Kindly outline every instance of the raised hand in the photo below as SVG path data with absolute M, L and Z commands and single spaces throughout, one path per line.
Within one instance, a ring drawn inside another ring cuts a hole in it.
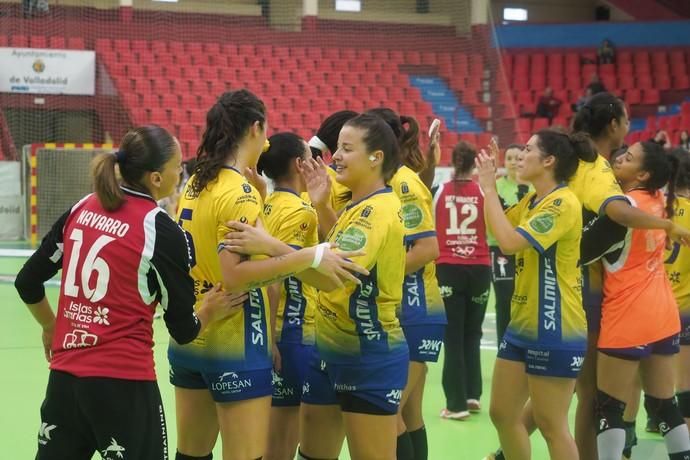
M 244 174 L 246 179 L 256 188 L 260 195 L 263 201 L 265 200 L 267 192 L 267 185 L 265 179 L 253 168 L 245 168 Z
M 308 194 L 313 205 L 315 206 L 327 204 L 329 200 L 331 191 L 331 180 L 326 169 L 327 167 L 320 157 L 316 160 L 311 158 L 303 162 L 298 168 L 305 182 Z
M 485 191 L 497 188 L 496 187 L 496 169 L 494 157 L 493 157 L 483 149 L 478 154 L 475 160 L 475 164 L 477 169 L 480 187 Z

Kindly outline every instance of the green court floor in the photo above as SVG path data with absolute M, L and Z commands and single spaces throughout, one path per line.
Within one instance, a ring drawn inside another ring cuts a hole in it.
M 37 434 L 40 423 L 39 410 L 44 394 L 48 371 L 42 352 L 40 330 L 24 307 L 10 283 L 24 261 L 14 258 L 0 258 L 0 361 L 2 368 L 0 380 L 0 459 L 29 459 L 35 456 Z M 441 420 L 437 415 L 444 406 L 444 399 L 441 387 L 441 364 L 431 364 L 425 394 L 424 411 L 430 446 L 430 460 L 480 460 L 497 445 L 497 437 L 488 416 L 489 389 L 491 385 L 491 375 L 495 354 L 495 336 L 493 332 L 493 313 L 488 313 L 482 355 L 485 395 L 483 399 L 484 411 L 463 422 Z M 173 389 L 167 380 L 168 368 L 166 353 L 168 338 L 164 323 L 158 319 L 154 324 L 155 336 L 155 355 L 160 387 L 167 415 L 170 452 L 174 453 L 176 438 L 174 418 L 174 404 Z M 660 437 L 639 432 L 641 443 L 634 453 L 634 460 L 654 460 L 667 458 Z M 532 438 L 533 460 L 547 460 L 548 456 L 544 442 L 536 433 Z M 57 287 L 50 287 L 47 292 L 54 305 L 57 294 Z M 222 458 L 218 445 L 215 451 L 215 458 Z M 347 452 L 343 452 L 340 459 L 349 459 Z M 641 417 L 637 426 L 644 426 Z

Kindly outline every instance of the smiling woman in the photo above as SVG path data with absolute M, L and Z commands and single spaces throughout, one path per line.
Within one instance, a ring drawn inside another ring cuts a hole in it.
M 521 412 L 527 400 L 531 400 L 537 426 L 547 441 L 551 458 L 574 460 L 578 458 L 577 448 L 569 431 L 567 416 L 578 372 L 582 363 L 586 345 L 586 324 L 579 285 L 580 271 L 578 267 L 582 222 L 579 200 L 564 184 L 577 171 L 579 160 L 591 161 L 597 156 L 585 135 L 572 135 L 550 130 L 542 130 L 531 137 L 518 159 L 517 178 L 531 183 L 536 191 L 524 198 L 504 214 L 496 189 L 494 160 L 498 151 L 496 143 L 490 144 L 492 157 L 482 151 L 477 162 L 481 185 L 485 195 L 484 207 L 488 223 L 503 253 L 516 255 L 516 282 L 511 309 L 512 317 L 500 346 L 495 366 L 490 412 L 506 458 L 529 458 L 529 439 L 521 420 Z M 506 381 L 515 382 L 510 387 L 504 386 Z
M 406 342 L 395 312 L 401 301 L 401 288 L 404 277 L 405 255 L 403 248 L 404 229 L 400 215 L 400 201 L 386 183 L 393 175 L 399 162 L 397 141 L 390 127 L 377 115 L 360 115 L 346 123 L 339 136 L 339 147 L 333 158 L 337 181 L 352 190 L 352 201 L 344 209 L 326 240 L 348 250 L 362 250 L 364 254 L 353 260 L 369 270 L 369 276 L 358 276 L 361 284 L 347 283 L 342 288 L 329 292 L 320 292 L 316 317 L 316 332 L 318 356 L 313 359 L 307 373 L 301 418 L 300 458 L 337 458 L 346 435 L 351 456 L 356 459 L 394 458 L 396 453 L 397 422 L 396 415 L 407 377 L 409 355 Z

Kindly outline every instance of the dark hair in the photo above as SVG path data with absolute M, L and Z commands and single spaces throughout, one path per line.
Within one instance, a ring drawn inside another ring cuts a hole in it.
M 644 183 L 642 188 L 650 193 L 654 193 L 668 184 L 666 204 L 666 212 L 668 217 L 673 216 L 674 212 L 675 190 L 677 182 L 677 176 L 679 168 L 679 159 L 673 155 L 667 154 L 664 148 L 657 143 L 651 142 L 640 142 L 643 151 L 642 170 L 648 172 L 650 176 Z
M 589 162 L 593 162 L 597 159 L 597 154 L 589 136 L 583 133 L 576 133 L 570 134 L 554 129 L 543 129 L 536 133 L 538 140 L 537 142 L 539 147 L 545 154 L 556 158 L 556 165 L 554 171 L 554 177 L 559 182 L 566 182 L 575 174 L 580 159 Z
M 194 194 L 199 194 L 208 184 L 216 179 L 220 170 L 227 160 L 229 155 L 234 154 L 240 141 L 254 123 L 258 121 L 263 127 L 266 120 L 266 109 L 264 103 L 250 91 L 242 89 L 237 91 L 232 91 L 222 94 L 208 112 L 206 119 L 206 127 L 197 151 L 197 157 L 191 189 Z
M 345 125 L 365 131 L 363 141 L 366 147 L 369 152 L 380 150 L 384 153 L 382 168 L 382 174 L 386 183 L 388 183 L 397 170 L 400 163 L 398 142 L 393 131 L 388 124 L 379 117 L 372 114 L 362 114 L 348 121 Z
M 460 141 L 453 150 L 452 155 L 452 163 L 455 170 L 456 174 L 464 174 L 472 170 L 474 166 L 477 153 L 475 146 L 465 141 Z
M 677 148 L 670 151 L 668 155 L 674 156 L 678 162 L 677 172 L 675 181 L 676 189 L 681 189 L 685 190 L 690 189 L 690 153 L 682 148 Z
M 334 113 L 330 115 L 322 122 L 315 135 L 328 149 L 333 154 L 337 150 L 339 133 L 346 122 L 360 114 L 356 112 L 348 110 L 342 110 Z M 314 158 L 322 156 L 324 152 L 319 147 L 309 144 Z
M 581 131 L 589 134 L 592 139 L 597 139 L 604 135 L 607 128 L 614 119 L 620 122 L 625 114 L 625 107 L 624 103 L 621 99 L 610 93 L 606 92 L 602 92 L 594 95 L 578 110 L 573 122 L 573 130 L 577 132 Z
M 163 128 L 156 126 L 146 126 L 133 129 L 126 134 L 121 142 L 119 150 L 116 154 L 108 153 L 100 154 L 93 159 L 91 165 L 91 172 L 93 179 L 95 192 L 102 207 L 108 211 L 113 211 L 119 208 L 124 201 L 124 196 L 117 178 L 114 165 L 118 164 L 123 184 L 134 190 L 148 194 L 152 192 L 141 182 L 147 172 L 161 171 L 177 149 L 177 144 L 173 136 Z
M 379 116 L 389 125 L 399 142 L 400 154 L 403 163 L 416 172 L 422 171 L 426 164 L 419 142 L 419 125 L 414 117 L 403 115 L 399 115 L 390 108 L 376 108 L 367 111 L 367 113 Z M 404 128 L 407 124 L 407 129 Z
M 287 132 L 283 132 L 271 136 L 269 140 L 271 147 L 260 156 L 257 166 L 258 173 L 265 173 L 267 177 L 274 180 L 279 179 L 288 175 L 290 162 L 297 158 L 302 158 L 305 150 L 304 141 L 301 137 L 293 133 Z
M 524 144 L 512 143 L 513 144 L 509 144 L 505 149 L 505 151 L 516 149 L 523 150 L 524 148 Z

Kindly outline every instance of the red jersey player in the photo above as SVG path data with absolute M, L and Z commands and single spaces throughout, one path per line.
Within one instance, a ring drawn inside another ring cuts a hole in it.
M 45 399 L 41 408 L 42 423 L 39 431 L 37 459 L 90 459 L 96 450 L 106 459 L 110 454 L 131 459 L 167 459 L 167 439 L 164 414 L 154 370 L 152 318 L 157 304 L 163 306 L 166 325 L 172 337 L 180 343 L 190 342 L 209 321 L 228 315 L 245 300 L 245 296 L 223 294 L 217 285 L 207 296 L 205 305 L 195 314 L 193 308 L 195 301 L 193 282 L 189 274 L 189 253 L 183 232 L 155 202 L 173 193 L 179 179 L 181 155 L 177 141 L 164 129 L 152 126 L 132 130 L 124 138 L 117 154 L 103 154 L 94 160 L 92 171 L 96 192 L 85 197 L 61 216 L 17 276 L 15 285 L 21 297 L 43 329 L 43 344 L 51 370 Z M 57 312 L 53 314 L 42 285 L 61 269 L 62 281 Z M 116 180 L 116 164 L 122 178 L 122 186 Z

